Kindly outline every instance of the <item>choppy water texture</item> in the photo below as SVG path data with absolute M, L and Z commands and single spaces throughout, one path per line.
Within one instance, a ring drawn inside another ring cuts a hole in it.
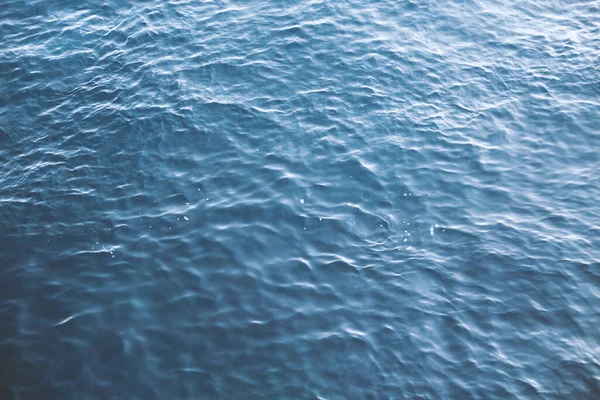
M 1 1 L 0 10 L 0 394 L 2 399 L 401 399 L 600 399 L 600 7 L 598 2 L 566 0 L 384 1 Z

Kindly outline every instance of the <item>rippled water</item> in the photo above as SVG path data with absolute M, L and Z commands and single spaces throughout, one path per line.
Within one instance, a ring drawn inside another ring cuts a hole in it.
M 0 399 L 343 399 L 596 399 L 600 398 L 600 9 L 597 1 L 554 0 L 392 1 L 88 1 L 1 1 L 0 12 Z

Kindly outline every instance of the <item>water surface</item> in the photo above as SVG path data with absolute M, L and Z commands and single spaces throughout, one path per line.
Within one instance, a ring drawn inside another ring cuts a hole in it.
M 3 0 L 0 10 L 0 394 L 7 399 L 467 399 L 599 399 L 600 386 L 600 9 L 597 2 L 563 0 L 383 1 L 55 1 Z

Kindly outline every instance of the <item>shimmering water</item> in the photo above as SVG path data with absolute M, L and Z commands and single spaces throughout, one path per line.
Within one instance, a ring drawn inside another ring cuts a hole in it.
M 448 399 L 599 399 L 600 393 L 600 4 L 596 1 L 554 0 L 392 1 L 191 1 L 32 1 L 0 1 L 0 399 L 7 399 Z

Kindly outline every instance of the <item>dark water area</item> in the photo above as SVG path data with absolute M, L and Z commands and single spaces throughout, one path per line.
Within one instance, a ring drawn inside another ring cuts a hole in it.
M 5 1 L 0 1 L 0 399 L 600 399 L 600 4 L 596 1 L 547 0 L 301 1 Z

